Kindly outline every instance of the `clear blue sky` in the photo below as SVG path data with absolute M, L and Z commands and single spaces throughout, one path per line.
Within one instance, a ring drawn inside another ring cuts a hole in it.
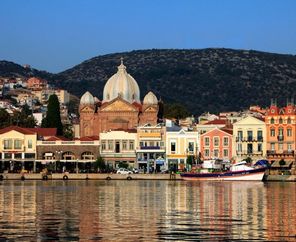
M 9 60 L 21 64 L 29 64 L 35 68 L 55 72 L 59 72 L 97 55 L 141 49 L 162 48 L 197 48 L 220 47 L 240 49 L 252 49 L 280 53 L 296 54 L 296 0 L 144 0 L 22 0 L 0 0 L 0 60 Z

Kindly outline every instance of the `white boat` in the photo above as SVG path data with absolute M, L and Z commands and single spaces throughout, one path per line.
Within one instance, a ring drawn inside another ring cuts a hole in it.
M 192 172 L 180 173 L 181 177 L 185 180 L 218 180 L 223 181 L 221 180 L 232 181 L 262 181 L 267 167 L 262 166 L 254 167 L 247 166 L 245 161 L 242 161 L 231 166 L 229 171 L 217 172 L 208 172 L 204 173 L 204 172 L 200 173 Z

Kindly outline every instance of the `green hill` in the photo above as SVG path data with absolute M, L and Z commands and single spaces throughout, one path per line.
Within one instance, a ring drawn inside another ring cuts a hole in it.
M 183 103 L 193 114 L 199 114 L 205 111 L 216 112 L 234 110 L 240 110 L 254 104 L 265 106 L 269 104 L 271 98 L 277 98 L 283 101 L 288 97 L 294 96 L 296 91 L 296 56 L 270 53 L 255 51 L 224 49 L 179 50 L 171 49 L 151 49 L 104 55 L 93 58 L 56 75 L 47 74 L 49 79 L 58 86 L 65 88 L 79 97 L 87 90 L 101 99 L 104 85 L 108 78 L 115 73 L 120 62 L 120 57 L 124 57 L 124 63 L 127 67 L 127 71 L 136 79 L 140 87 L 142 100 L 147 91 L 151 90 L 159 97 L 161 96 L 164 102 L 170 102 Z

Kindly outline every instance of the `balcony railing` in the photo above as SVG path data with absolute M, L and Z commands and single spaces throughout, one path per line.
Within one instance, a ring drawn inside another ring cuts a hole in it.
M 244 150 L 240 151 L 236 151 L 238 155 L 263 155 L 263 151 L 248 150 Z
M 236 142 L 263 142 L 263 137 L 256 137 L 251 136 L 247 137 L 236 137 Z
M 277 137 L 278 141 L 283 141 L 284 140 L 284 136 L 282 135 L 278 135 Z
M 285 150 L 281 151 L 273 150 L 267 150 L 267 155 L 270 156 L 281 156 L 279 155 L 288 156 L 294 156 L 294 150 Z
M 138 149 L 143 150 L 157 150 L 164 149 L 164 146 L 141 146 L 139 147 L 138 148 Z

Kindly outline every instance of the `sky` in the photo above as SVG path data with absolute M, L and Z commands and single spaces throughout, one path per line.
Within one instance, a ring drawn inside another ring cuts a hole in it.
M 12 61 L 19 64 L 29 64 L 34 68 L 55 73 L 68 69 L 90 58 L 100 55 L 142 49 L 162 48 L 191 49 L 216 48 L 250 49 L 277 53 L 296 54 L 296 0 L 0 0 L 0 60 Z

